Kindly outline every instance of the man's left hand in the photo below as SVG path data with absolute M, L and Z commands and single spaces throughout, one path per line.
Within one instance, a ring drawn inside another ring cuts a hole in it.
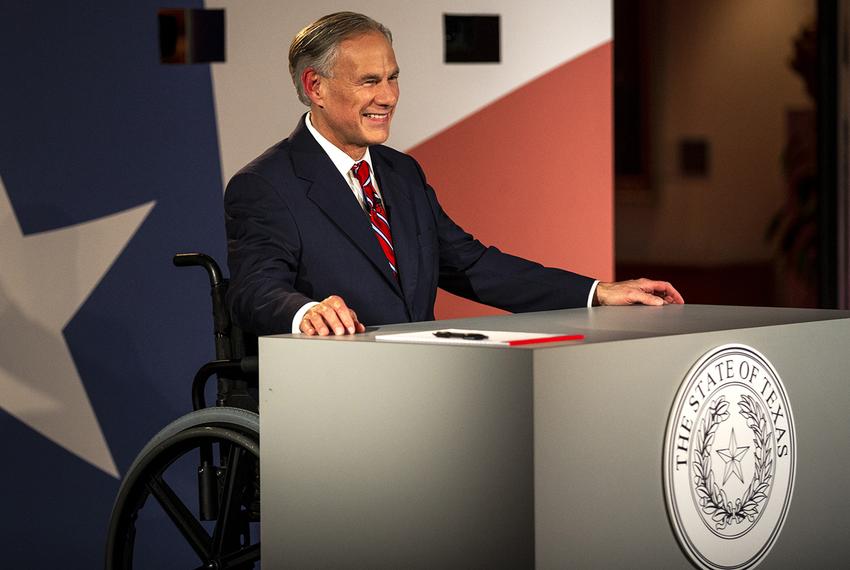
M 597 286 L 594 296 L 593 305 L 627 305 L 640 304 L 649 305 L 684 304 L 684 300 L 680 293 L 668 282 L 642 278 L 640 279 L 606 283 L 600 282 Z

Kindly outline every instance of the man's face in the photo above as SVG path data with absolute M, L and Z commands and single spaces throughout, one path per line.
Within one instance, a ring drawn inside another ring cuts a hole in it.
M 312 123 L 326 138 L 356 160 L 360 160 L 368 146 L 385 142 L 389 136 L 391 120 L 399 97 L 398 76 L 399 72 L 392 46 L 382 34 L 375 32 L 357 36 L 344 40 L 338 47 L 338 54 L 332 70 L 332 77 L 321 77 L 315 90 L 311 110 Z

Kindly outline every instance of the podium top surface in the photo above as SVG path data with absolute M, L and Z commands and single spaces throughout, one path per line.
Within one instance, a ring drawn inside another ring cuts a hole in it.
M 746 329 L 833 320 L 850 319 L 850 311 L 833 310 L 684 304 L 655 307 L 644 306 L 583 308 L 520 314 L 492 316 L 368 327 L 366 333 L 336 337 L 308 337 L 300 335 L 276 335 L 268 338 L 328 342 L 376 342 L 375 335 L 451 328 L 496 331 L 547 333 L 555 335 L 580 334 L 586 337 L 579 345 L 675 335 L 692 334 L 728 330 Z M 563 346 L 563 342 L 515 347 L 527 350 L 543 349 L 555 346 Z M 490 346 L 486 348 L 502 348 Z

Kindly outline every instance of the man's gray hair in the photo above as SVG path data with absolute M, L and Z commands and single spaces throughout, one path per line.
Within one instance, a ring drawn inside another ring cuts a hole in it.
M 338 51 L 339 44 L 345 39 L 371 32 L 380 32 L 392 44 L 392 34 L 388 28 L 376 21 L 364 15 L 352 12 L 337 12 L 323 17 L 303 29 L 294 37 L 289 50 L 289 70 L 300 101 L 309 107 L 312 103 L 305 92 L 301 77 L 306 69 L 313 68 L 320 76 L 331 77 L 331 73 Z

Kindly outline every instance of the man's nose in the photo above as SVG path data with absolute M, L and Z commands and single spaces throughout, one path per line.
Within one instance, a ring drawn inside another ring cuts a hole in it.
M 375 98 L 375 102 L 381 105 L 394 106 L 398 100 L 399 92 L 397 84 L 396 83 L 387 80 L 380 82 L 378 91 Z

